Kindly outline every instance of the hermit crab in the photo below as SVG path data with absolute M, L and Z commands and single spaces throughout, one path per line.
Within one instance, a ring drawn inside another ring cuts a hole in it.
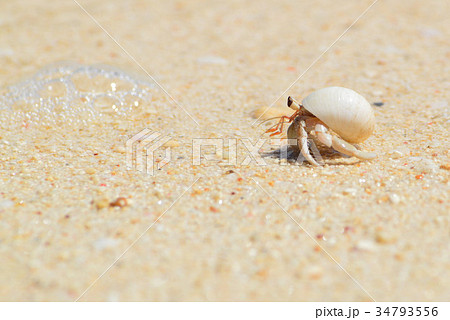
M 365 98 L 353 90 L 341 87 L 327 87 L 313 92 L 303 99 L 301 104 L 297 103 L 293 98 L 289 97 L 287 103 L 288 107 L 296 111 L 290 116 L 285 116 L 281 117 L 278 123 L 266 131 L 271 136 L 282 134 L 284 123 L 291 123 L 287 132 L 288 139 L 296 139 L 298 147 L 307 161 L 313 165 L 319 166 L 315 159 L 311 156 L 308 144 L 308 134 L 312 133 L 324 145 L 349 156 L 354 156 L 360 159 L 368 160 L 376 158 L 376 154 L 362 151 L 357 149 L 353 144 L 359 143 L 365 141 L 372 133 L 374 129 L 375 123 L 374 113 L 372 108 Z

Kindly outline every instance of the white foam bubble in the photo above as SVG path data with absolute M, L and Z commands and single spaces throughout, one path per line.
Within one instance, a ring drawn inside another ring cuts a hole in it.
M 61 62 L 43 68 L 31 77 L 19 83 L 0 89 L 0 125 L 11 127 L 15 125 L 32 126 L 87 125 L 93 121 L 107 121 L 119 117 L 126 117 L 137 112 L 148 112 L 150 107 L 145 101 L 151 101 L 152 93 L 156 88 L 154 84 L 140 79 L 114 67 L 103 65 L 83 65 L 71 62 Z

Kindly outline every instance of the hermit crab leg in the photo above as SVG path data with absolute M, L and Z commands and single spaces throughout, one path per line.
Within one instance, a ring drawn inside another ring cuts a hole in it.
M 361 159 L 366 160 L 370 160 L 376 158 L 377 154 L 368 152 L 361 151 L 357 149 L 352 145 L 344 140 L 341 139 L 335 136 L 332 136 L 332 142 L 331 147 L 337 151 L 349 156 L 354 156 Z
M 295 112 L 290 116 L 284 116 L 280 117 L 280 119 L 277 124 L 276 124 L 264 132 L 266 133 L 273 132 L 270 136 L 272 136 L 277 135 L 282 133 L 284 124 L 292 122 L 297 116 L 298 114 L 298 110 Z
M 315 166 L 320 166 L 314 159 L 311 155 L 309 150 L 308 143 L 308 136 L 306 131 L 304 128 L 305 124 L 303 120 L 301 124 L 299 127 L 299 147 L 301 151 L 302 154 L 309 163 Z
M 332 135 L 328 133 L 328 131 L 326 127 L 323 124 L 319 123 L 315 125 L 315 127 L 314 131 L 319 141 L 321 142 L 328 147 L 331 147 L 332 145 Z
M 277 135 L 282 133 L 284 124 L 292 122 L 300 113 L 302 105 L 296 102 L 293 98 L 289 96 L 287 104 L 291 109 L 295 110 L 295 112 L 290 116 L 281 116 L 279 122 L 267 130 L 266 131 L 265 133 L 274 132 L 269 136 L 272 136 Z M 287 120 L 286 122 L 284 121 Z

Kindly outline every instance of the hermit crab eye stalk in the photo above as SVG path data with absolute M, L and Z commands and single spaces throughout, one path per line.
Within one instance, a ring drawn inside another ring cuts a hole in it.
M 287 102 L 287 106 L 290 108 L 294 110 L 300 110 L 301 106 L 301 105 L 294 100 L 291 96 L 289 96 Z

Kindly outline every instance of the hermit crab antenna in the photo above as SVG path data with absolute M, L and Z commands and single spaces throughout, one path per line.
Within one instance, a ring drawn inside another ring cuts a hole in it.
M 289 95 L 287 102 L 287 106 L 290 108 L 294 110 L 300 110 L 301 106 L 302 105 L 298 103 L 290 96 Z
M 274 117 L 266 119 L 260 122 L 257 126 L 258 127 L 265 123 L 273 120 L 282 118 L 282 116 L 276 116 L 278 117 Z
M 285 116 L 279 117 L 279 122 L 267 130 L 266 129 L 265 133 L 268 133 L 273 132 L 269 135 L 272 136 L 277 135 L 282 133 L 284 124 L 290 123 L 298 116 L 300 111 L 298 110 L 297 110 L 290 116 Z

